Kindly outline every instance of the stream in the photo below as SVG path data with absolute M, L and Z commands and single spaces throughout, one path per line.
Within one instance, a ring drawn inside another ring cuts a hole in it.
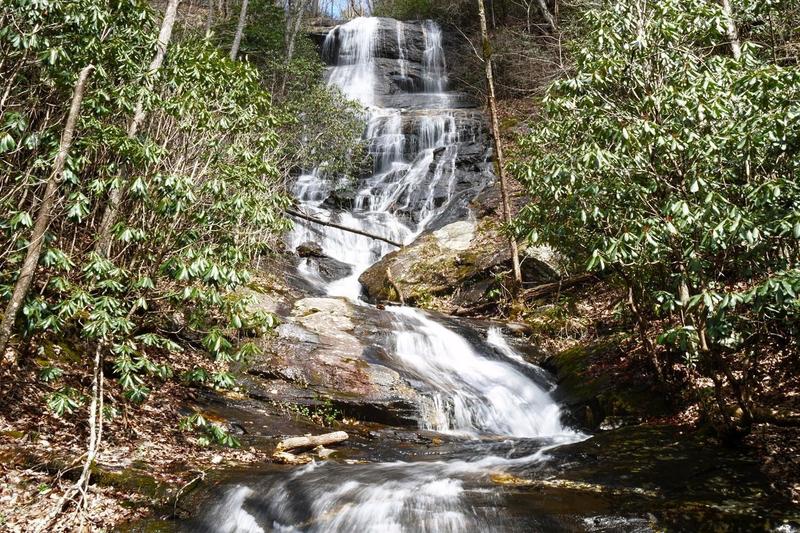
M 640 503 L 669 495 L 660 488 L 647 489 L 650 479 L 669 479 L 675 468 L 664 453 L 656 452 L 661 463 L 652 470 L 622 467 L 609 459 L 609 473 L 601 480 L 582 470 L 588 458 L 615 451 L 626 458 L 646 448 L 639 433 L 602 446 L 565 423 L 561 407 L 553 400 L 547 373 L 525 360 L 496 327 L 467 333 L 438 316 L 408 307 L 375 308 L 361 299 L 360 274 L 395 248 L 386 242 L 304 221 L 287 236 L 290 249 L 313 242 L 338 265 L 335 276 L 321 271 L 318 262 L 302 259 L 297 272 L 321 297 L 342 299 L 384 315 L 389 325 L 384 364 L 400 374 L 419 394 L 417 428 L 439 446 L 383 444 L 370 462 L 332 460 L 295 467 L 275 465 L 242 471 L 221 482 L 185 526 L 186 530 L 226 532 L 284 532 L 651 531 L 662 517 L 652 505 Z M 480 189 L 493 185 L 483 117 L 464 95 L 449 91 L 441 28 L 431 22 L 401 22 L 388 19 L 357 18 L 330 31 L 323 45 L 329 83 L 366 107 L 365 138 L 374 161 L 373 173 L 358 180 L 355 194 L 335 204 L 330 201 L 334 186 L 319 168 L 298 178 L 294 192 L 305 214 L 408 244 L 422 233 L 471 216 L 467 204 Z M 464 173 L 457 164 L 466 152 L 484 154 L 482 172 Z M 677 511 L 671 524 L 697 524 L 700 515 L 714 521 L 726 511 L 717 509 L 685 518 Z M 594 489 L 609 479 L 630 479 L 629 487 L 607 496 Z M 673 434 L 652 433 L 646 437 L 663 448 L 676 440 Z M 569 483 L 560 485 L 552 480 L 567 472 L 578 471 Z M 761 524 L 770 514 L 745 514 Z M 699 457 L 690 463 L 702 466 L 707 459 Z

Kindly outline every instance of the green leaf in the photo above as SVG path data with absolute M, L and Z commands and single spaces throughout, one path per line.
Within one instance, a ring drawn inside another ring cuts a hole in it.
M 59 368 L 49 365 L 42 368 L 39 373 L 39 376 L 42 381 L 49 382 L 57 380 L 63 376 L 63 370 Z

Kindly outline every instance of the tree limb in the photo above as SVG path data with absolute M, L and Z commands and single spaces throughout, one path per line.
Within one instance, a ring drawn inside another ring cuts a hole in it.
M 404 245 L 388 238 L 353 228 L 345 226 L 332 222 L 322 220 L 292 209 L 286 209 L 286 213 L 292 216 L 318 224 L 338 229 L 344 231 L 368 237 L 373 239 L 382 241 L 400 248 L 404 247 Z
M 56 158 L 53 165 L 53 170 L 47 183 L 43 199 L 34 226 L 27 252 L 11 298 L 6 308 L 0 328 L 0 358 L 3 355 L 11 335 L 17 314 L 28 294 L 41 253 L 43 246 L 45 234 L 50 223 L 59 183 L 61 179 L 72 142 L 85 90 L 89 77 L 94 69 L 94 65 L 88 65 L 81 70 L 74 89 L 70 108 Z

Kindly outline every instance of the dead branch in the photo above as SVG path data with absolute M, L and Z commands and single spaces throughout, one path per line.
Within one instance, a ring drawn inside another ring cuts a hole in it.
M 292 216 L 318 224 L 338 229 L 344 231 L 368 237 L 373 239 L 382 241 L 397 247 L 402 248 L 404 245 L 390 239 L 374 234 L 353 228 L 322 220 L 292 209 L 286 209 L 286 213 Z
M 320 445 L 324 446 L 339 443 L 348 439 L 349 435 L 343 431 L 337 431 L 331 433 L 315 436 L 294 437 L 283 440 L 277 445 L 276 450 L 278 452 L 301 448 L 313 448 Z

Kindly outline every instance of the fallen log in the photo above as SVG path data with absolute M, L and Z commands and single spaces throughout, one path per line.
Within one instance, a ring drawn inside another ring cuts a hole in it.
M 753 418 L 756 423 L 765 423 L 781 427 L 800 427 L 800 412 L 795 412 L 788 410 L 782 411 L 777 409 L 773 409 L 760 407 L 753 407 Z
M 338 431 L 316 436 L 312 436 L 294 437 L 283 440 L 276 446 L 276 451 L 280 452 L 302 448 L 313 448 L 319 446 L 325 446 L 342 442 L 348 439 L 349 435 L 343 431 Z
M 283 452 L 279 451 L 274 453 L 272 457 L 274 462 L 280 464 L 297 465 L 301 465 L 309 463 L 313 460 L 311 457 L 305 454 L 301 455 L 297 455 L 287 452 Z
M 382 241 L 402 249 L 404 245 L 390 239 L 374 234 L 357 229 L 345 226 L 332 222 L 322 220 L 292 209 L 286 209 L 286 213 L 292 216 L 314 223 L 356 234 L 368 237 L 373 239 Z
M 547 296 L 573 287 L 589 281 L 599 279 L 593 274 L 588 273 L 575 276 L 550 283 L 539 285 L 523 291 L 521 295 L 523 300 L 526 301 Z

